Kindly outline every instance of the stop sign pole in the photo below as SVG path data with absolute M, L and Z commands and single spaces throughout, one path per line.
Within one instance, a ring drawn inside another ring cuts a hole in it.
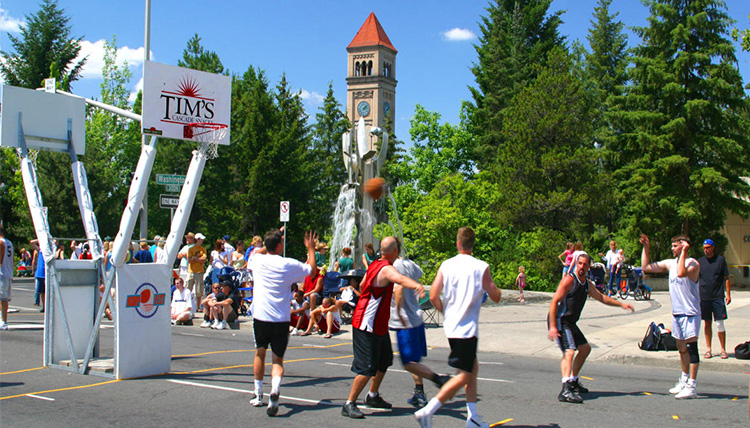
M 289 201 L 280 201 L 280 222 L 284 223 L 284 233 L 283 256 L 286 257 L 286 226 L 289 221 L 290 204 Z

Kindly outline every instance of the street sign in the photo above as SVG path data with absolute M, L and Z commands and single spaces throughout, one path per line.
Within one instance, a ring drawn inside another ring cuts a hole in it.
M 180 192 L 182 186 L 179 184 L 168 184 L 166 185 L 165 186 L 165 191 L 170 192 Z
M 185 175 L 169 174 L 156 174 L 156 183 L 160 185 L 183 185 L 185 181 L 186 177 Z
M 289 201 L 282 201 L 280 204 L 280 222 L 289 222 L 290 210 L 290 205 Z
M 179 204 L 179 195 L 167 194 L 160 194 L 160 208 L 177 208 Z

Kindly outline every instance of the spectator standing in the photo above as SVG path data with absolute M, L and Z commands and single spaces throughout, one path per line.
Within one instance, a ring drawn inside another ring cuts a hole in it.
M 525 298 L 523 292 L 527 282 L 527 278 L 525 272 L 525 266 L 519 266 L 519 273 L 515 281 L 515 285 L 518 287 L 520 295 L 519 302 L 525 303 Z
M 46 300 L 45 301 L 46 285 L 46 274 L 45 265 L 42 252 L 38 245 L 38 240 L 36 238 L 30 242 L 34 252 L 31 267 L 32 271 L 34 271 L 35 281 L 35 305 L 37 306 L 42 305 L 40 312 L 44 313 Z
M 195 236 L 193 232 L 189 232 L 185 237 L 186 244 L 182 247 L 178 253 L 177 258 L 180 262 L 180 276 L 185 280 L 187 280 L 189 263 L 188 262 L 188 254 L 189 250 L 195 243 Z M 191 290 L 193 289 L 188 285 Z
M 324 286 L 325 267 L 321 267 L 319 266 L 314 278 L 312 274 L 304 278 L 304 296 L 310 303 L 310 310 L 314 310 L 322 300 L 322 294 Z
M 574 242 L 567 242 L 565 251 L 560 254 L 558 258 L 563 265 L 562 273 L 563 277 L 566 275 L 569 268 L 572 262 L 572 257 L 574 250 Z
M 133 257 L 134 261 L 138 263 L 153 263 L 153 259 L 150 251 L 149 246 L 145 240 L 140 242 L 139 247 L 139 251 L 135 253 Z
M 362 261 L 364 269 L 368 269 L 369 265 L 376 260 L 375 252 L 372 243 L 366 243 L 364 249 L 364 253 L 362 256 Z
M 609 277 L 607 291 L 607 296 L 616 296 L 621 279 L 621 272 L 619 260 L 620 257 L 618 253 L 616 241 L 612 240 L 609 243 L 609 249 L 606 254 L 598 253 L 599 256 L 606 262 L 606 266 Z
M 165 248 L 166 239 L 160 236 L 158 242 L 151 247 L 154 248 L 154 256 L 155 254 L 154 261 L 156 263 L 161 263 L 166 264 L 168 257 L 167 252 Z
M 721 351 L 720 355 L 721 359 L 727 359 L 728 355 L 726 351 L 726 333 L 724 322 L 727 318 L 727 305 L 731 304 L 730 284 L 728 268 L 725 257 L 715 253 L 715 245 L 713 239 L 706 239 L 703 243 L 704 256 L 697 260 L 700 266 L 700 277 L 701 317 L 704 322 L 704 332 L 707 349 L 704 358 L 709 359 L 713 357 L 712 350 L 712 321 L 715 321 Z
M 195 239 L 195 244 L 190 247 L 187 254 L 188 270 L 186 285 L 195 295 L 197 300 L 200 301 L 203 294 L 203 278 L 205 271 L 205 263 L 207 259 L 207 251 L 202 245 L 205 238 L 204 234 L 199 233 L 194 235 Z M 201 310 L 199 306 L 198 311 Z
M 152 258 L 155 262 L 157 259 L 156 254 L 156 250 L 158 247 L 158 243 L 161 238 L 161 236 L 156 234 L 153 238 L 154 243 L 149 248 Z
M 327 265 L 326 261 L 326 257 L 325 255 L 328 250 L 327 244 L 323 242 L 319 242 L 316 246 L 315 260 L 316 264 L 319 268 Z
M 346 247 L 342 249 L 342 256 L 335 264 L 334 270 L 340 272 L 345 272 L 354 269 L 354 262 L 351 257 L 352 251 L 350 247 Z
M 12 242 L 5 237 L 4 232 L 4 228 L 0 223 L 0 315 L 3 317 L 0 321 L 0 330 L 8 330 L 8 306 L 11 299 L 11 289 L 14 267 L 14 248 Z
M 211 283 L 215 283 L 219 282 L 218 276 L 222 268 L 228 265 L 229 263 L 224 250 L 224 241 L 218 238 L 215 242 L 214 249 L 211 253 Z

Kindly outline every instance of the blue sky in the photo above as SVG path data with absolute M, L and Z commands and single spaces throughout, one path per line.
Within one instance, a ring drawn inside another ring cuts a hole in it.
M 416 104 L 440 113 L 444 121 L 457 123 L 461 101 L 471 99 L 468 87 L 475 84 L 470 68 L 476 57 L 474 46 L 479 30 L 478 23 L 488 4 L 485 0 L 448 0 L 312 1 L 294 0 L 252 1 L 225 0 L 214 2 L 187 0 L 179 1 L 153 0 L 151 12 L 151 60 L 176 65 L 189 38 L 198 33 L 205 48 L 216 52 L 230 72 L 241 74 L 251 65 L 264 70 L 273 86 L 284 72 L 293 89 L 301 90 L 308 113 L 314 117 L 331 81 L 338 100 L 343 104 L 346 96 L 346 48 L 371 11 L 375 13 L 398 52 L 397 60 L 396 133 L 403 140 L 408 141 L 409 122 Z M 143 54 L 145 0 L 59 0 L 59 4 L 71 19 L 72 36 L 84 38 L 84 51 L 90 56 L 83 80 L 74 83 L 72 91 L 79 95 L 98 98 L 101 69 L 102 42 L 116 35 L 121 58 L 127 59 L 134 76 L 129 86 L 134 92 L 140 83 Z M 586 37 L 596 0 L 554 0 L 552 10 L 565 9 L 561 31 L 570 41 L 578 39 L 587 44 Z M 8 52 L 11 48 L 7 33 L 16 34 L 25 16 L 38 10 L 39 2 L 35 0 L 0 0 L 0 49 Z M 621 12 L 618 18 L 628 26 L 645 26 L 648 10 L 638 0 L 613 0 L 612 10 Z M 727 6 L 739 29 L 748 28 L 748 0 L 728 0 Z M 750 53 L 738 52 L 741 72 L 746 83 L 750 82 Z M 631 34 L 630 45 L 635 46 L 639 40 Z

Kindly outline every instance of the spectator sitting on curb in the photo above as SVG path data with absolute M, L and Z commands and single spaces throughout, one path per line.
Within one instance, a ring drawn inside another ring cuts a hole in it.
M 300 290 L 294 291 L 294 297 L 291 303 L 291 317 L 290 324 L 293 328 L 290 334 L 294 336 L 300 335 L 300 330 L 307 329 L 309 322 L 310 310 L 310 306 L 308 301 L 304 299 L 304 293 Z
M 216 296 L 220 291 L 220 286 L 217 282 L 212 285 L 211 293 L 207 294 L 204 299 L 200 300 L 200 306 L 207 308 L 203 311 L 204 315 L 204 320 L 200 327 L 203 328 L 207 328 L 212 326 L 214 320 L 214 316 L 209 306 L 212 301 L 215 301 Z
M 209 303 L 214 320 L 214 322 L 210 327 L 218 330 L 227 329 L 227 322 L 234 322 L 237 318 L 239 304 L 239 300 L 237 296 L 232 290 L 232 284 L 228 281 L 223 281 L 220 285 L 220 292 L 216 294 L 215 298 L 216 299 Z
M 194 296 L 190 289 L 185 288 L 182 278 L 175 278 L 175 285 L 176 289 L 172 297 L 171 306 L 171 321 L 173 325 L 193 325 L 192 319 L 194 315 Z
M 300 336 L 305 336 L 310 335 L 314 327 L 317 327 L 318 333 L 326 332 L 325 339 L 331 339 L 332 335 L 340 330 L 341 321 L 341 317 L 338 305 L 335 304 L 335 300 L 330 297 L 323 298 L 323 300 L 321 305 L 310 312 L 311 321 L 308 325 L 307 330 Z

